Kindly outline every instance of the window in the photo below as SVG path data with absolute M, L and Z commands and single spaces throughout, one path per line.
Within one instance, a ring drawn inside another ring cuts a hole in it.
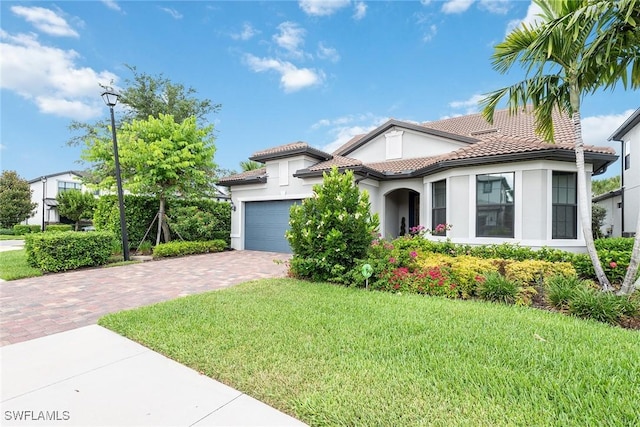
M 506 173 L 477 175 L 476 178 L 477 183 L 476 188 L 476 237 L 514 237 L 514 172 Z
M 552 181 L 552 239 L 577 239 L 577 177 L 575 173 L 567 172 L 553 172 Z
M 75 190 L 80 190 L 82 189 L 82 185 L 81 183 L 73 182 L 62 181 L 58 181 L 58 193 L 59 193 L 70 190 L 77 189 Z
M 442 230 L 441 232 L 436 232 L 436 229 L 439 224 L 446 224 L 446 180 L 442 180 L 437 182 L 432 183 L 432 227 L 431 225 L 432 234 L 438 236 L 442 236 L 446 235 L 446 230 Z

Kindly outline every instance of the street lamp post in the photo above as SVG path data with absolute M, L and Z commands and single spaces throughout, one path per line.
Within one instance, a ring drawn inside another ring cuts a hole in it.
M 109 88 L 107 88 L 101 95 L 107 106 L 109 106 L 111 118 L 112 132 L 113 147 L 115 162 L 115 169 L 119 207 L 123 255 L 124 261 L 130 261 L 128 240 L 125 217 L 124 203 L 118 151 L 116 133 L 114 113 L 113 107 L 116 105 L 119 95 L 114 92 Z
M 44 176 L 41 177 L 42 187 L 42 232 L 46 231 L 45 230 L 45 206 L 46 190 L 46 186 L 47 178 Z

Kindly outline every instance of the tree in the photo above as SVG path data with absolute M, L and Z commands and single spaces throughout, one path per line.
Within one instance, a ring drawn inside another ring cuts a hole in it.
M 241 161 L 240 164 L 242 171 L 247 171 L 256 170 L 262 168 L 264 165 L 261 163 L 251 160 L 247 160 L 249 161 Z
M 377 231 L 379 222 L 377 215 L 371 216 L 369 198 L 367 191 L 360 191 L 354 183 L 352 170 L 341 174 L 335 166 L 330 173 L 323 173 L 323 184 L 313 186 L 314 196 L 292 206 L 290 210 L 290 229 L 285 233 L 292 249 L 291 271 L 297 276 L 318 281 L 336 279 L 354 267 L 357 260 L 364 257 L 372 240 L 372 233 Z
M 514 114 L 531 103 L 536 119 L 536 131 L 547 140 L 553 143 L 553 114 L 556 109 L 572 116 L 575 132 L 575 152 L 578 177 L 578 205 L 586 246 L 599 282 L 604 290 L 610 290 L 610 283 L 601 266 L 593 240 L 586 183 L 586 176 L 580 113 L 581 97 L 600 88 L 613 88 L 619 80 L 626 86 L 629 82 L 628 74 L 630 69 L 632 87 L 640 86 L 640 67 L 637 62 L 637 47 L 631 44 L 637 40 L 637 36 L 621 37 L 615 32 L 621 23 L 635 27 L 634 14 L 637 6 L 635 0 L 596 2 L 586 0 L 568 1 L 534 0 L 542 10 L 541 18 L 543 22 L 537 25 L 523 25 L 507 35 L 506 39 L 495 47 L 493 58 L 493 67 L 501 73 L 507 73 L 515 63 L 520 62 L 527 71 L 527 78 L 521 82 L 492 92 L 482 101 L 484 117 L 492 123 L 495 109 L 502 98 L 507 97 L 509 111 Z M 598 12 L 588 11 L 598 2 Z
M 153 195 L 159 198 L 158 223 L 156 244 L 160 243 L 162 234 L 166 242 L 171 238 L 165 219 L 165 205 L 168 196 L 179 195 L 184 197 L 205 195 L 211 188 L 215 165 L 213 161 L 215 150 L 212 126 L 198 127 L 194 115 L 178 124 L 171 115 L 160 114 L 158 118 L 150 116 L 145 120 L 134 120 L 129 123 L 124 123 L 118 134 L 119 154 L 123 183 L 124 187 L 133 193 Z M 94 138 L 89 140 L 81 155 L 83 159 L 95 163 L 94 172 L 99 188 L 113 188 L 116 179 L 107 171 L 112 170 L 114 159 L 112 154 L 110 138 Z
M 220 110 L 221 104 L 214 104 L 208 99 L 200 100 L 195 97 L 196 90 L 191 87 L 186 87 L 179 83 L 174 83 L 161 74 L 154 76 L 138 71 L 135 66 L 125 65 L 133 74 L 133 78 L 124 80 L 126 85 L 120 95 L 119 102 L 129 107 L 125 112 L 124 121 L 145 120 L 150 116 L 158 118 L 162 115 L 173 115 L 175 122 L 180 123 L 189 117 L 195 117 L 198 122 L 207 124 L 207 116 Z
M 23 179 L 14 171 L 10 170 L 5 170 L 0 176 L 0 227 L 5 228 L 10 228 L 32 216 L 37 204 L 31 202 L 32 191 L 27 181 Z
M 592 192 L 593 196 L 596 196 L 608 193 L 608 192 L 617 190 L 621 188 L 621 176 L 614 176 L 608 178 L 592 180 Z
M 75 222 L 75 231 L 79 230 L 80 223 L 82 219 L 92 218 L 96 205 L 96 198 L 90 193 L 84 193 L 79 190 L 74 189 L 61 192 L 57 194 L 58 207 L 57 207 L 59 215 L 67 218 Z
M 592 230 L 594 239 L 600 238 L 604 237 L 600 228 L 604 225 L 604 221 L 606 217 L 607 213 L 606 209 L 603 207 L 594 203 L 592 206 Z

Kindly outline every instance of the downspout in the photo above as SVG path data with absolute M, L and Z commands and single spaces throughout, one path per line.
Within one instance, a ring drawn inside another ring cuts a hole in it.
M 624 198 L 625 194 L 624 187 L 624 181 L 625 159 L 625 141 L 621 139 L 621 152 L 622 156 L 621 161 L 621 237 L 624 237 L 625 229 L 624 215 L 625 207 Z

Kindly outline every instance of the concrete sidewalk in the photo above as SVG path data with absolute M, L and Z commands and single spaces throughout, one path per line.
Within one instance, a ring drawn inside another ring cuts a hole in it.
M 61 426 L 304 426 L 305 424 L 267 405 L 97 325 L 92 325 L 0 348 L 1 380 L 1 425 L 42 426 L 48 425 Z

